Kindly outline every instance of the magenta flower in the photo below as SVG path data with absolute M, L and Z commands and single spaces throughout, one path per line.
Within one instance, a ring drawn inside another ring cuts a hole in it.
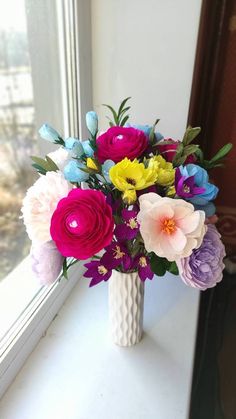
M 60 200 L 52 216 L 50 233 L 58 249 L 62 255 L 67 257 L 72 256 L 77 259 L 86 259 L 96 254 L 111 242 L 113 235 L 114 222 L 111 208 L 106 202 L 105 196 L 102 192 L 94 190 L 84 190 L 77 188 L 71 190 L 67 197 Z
M 132 160 L 142 155 L 148 145 L 148 141 L 147 137 L 143 131 L 130 127 L 113 126 L 104 133 L 98 137 L 96 141 L 97 149 L 96 156 L 100 163 L 104 163 L 108 159 L 112 160 L 116 163 L 121 161 L 126 157 L 131 160 Z
M 126 248 L 124 245 L 118 242 L 113 242 L 108 246 L 106 247 L 106 251 L 102 258 L 103 263 L 110 269 L 113 269 L 117 267 L 122 264 L 122 265 L 125 270 L 129 270 L 131 262 L 131 257 L 130 257 Z
M 149 258 L 144 255 L 139 255 L 138 258 L 138 273 L 141 280 L 141 281 L 145 281 L 148 277 L 151 281 L 154 275 L 154 274 L 151 269 Z
M 107 281 L 110 277 L 112 273 L 112 270 L 107 268 L 104 264 L 103 260 L 98 261 L 92 261 L 84 265 L 87 269 L 88 270 L 84 273 L 84 277 L 91 278 L 93 278 L 92 279 L 89 285 L 91 287 L 103 281 Z
M 137 221 L 137 211 L 131 210 L 123 209 L 121 213 L 123 221 L 123 223 L 117 225 L 115 229 L 114 233 L 118 240 L 122 241 L 127 240 L 131 240 L 136 237 L 137 234 L 139 230 L 139 225 Z

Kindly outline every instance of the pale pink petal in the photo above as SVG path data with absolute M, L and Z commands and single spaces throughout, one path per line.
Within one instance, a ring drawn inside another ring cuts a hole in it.
M 186 215 L 186 217 L 179 219 L 178 220 L 178 227 L 186 234 L 192 233 L 193 232 L 198 228 L 199 224 L 200 216 L 200 212 L 198 211 L 194 211 L 192 214 L 188 215 Z
M 174 216 L 174 212 L 173 208 L 169 205 L 166 204 L 162 205 L 153 205 L 153 207 L 149 210 L 148 215 L 155 220 L 160 220 L 160 221 L 166 218 L 171 218 Z
M 178 228 L 177 228 L 175 232 L 173 234 L 167 235 L 167 239 L 176 253 L 177 251 L 178 253 L 183 251 L 186 245 L 187 241 L 187 239 L 183 232 Z
M 194 212 L 194 207 L 190 204 L 191 206 L 186 205 L 187 204 L 185 201 L 185 205 L 183 205 L 180 202 L 179 204 L 175 206 L 174 210 L 175 214 L 175 218 L 176 220 L 183 219 L 187 216 Z

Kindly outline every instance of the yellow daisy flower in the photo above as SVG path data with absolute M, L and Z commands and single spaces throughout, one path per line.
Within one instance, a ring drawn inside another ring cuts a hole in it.
M 156 183 L 162 186 L 169 186 L 173 184 L 174 182 L 175 174 L 175 170 L 173 167 L 172 163 L 166 161 L 162 156 L 158 155 L 151 158 L 150 159 L 148 164 L 148 168 L 151 168 L 155 170 L 157 175 Z
M 156 183 L 157 177 L 157 173 L 155 167 L 151 167 L 145 168 L 144 163 L 139 163 L 136 159 L 132 161 L 126 158 L 120 162 L 115 165 L 110 169 L 109 174 L 111 180 L 113 184 L 117 189 L 121 191 L 134 190 L 141 190 L 146 188 Z

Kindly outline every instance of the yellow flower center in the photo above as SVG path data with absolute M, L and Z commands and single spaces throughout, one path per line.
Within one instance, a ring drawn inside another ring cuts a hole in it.
M 131 227 L 129 228 L 133 229 L 137 228 L 137 222 L 135 218 L 130 218 L 128 222 L 129 223 L 126 223 L 128 227 Z
M 169 235 L 174 233 L 176 230 L 176 224 L 174 219 L 172 218 L 170 219 L 164 219 L 162 222 L 162 232 L 163 232 Z
M 186 185 L 185 184 L 183 190 L 185 193 L 189 193 L 190 191 L 190 187 Z
M 101 265 L 99 266 L 98 267 L 98 272 L 100 275 L 104 275 L 109 271 L 104 267 L 106 266 Z
M 127 183 L 133 185 L 131 186 L 135 186 L 136 185 L 136 181 L 134 179 L 130 178 L 126 178 L 126 181 Z
M 145 257 L 143 256 L 139 258 L 139 265 L 142 267 L 146 267 L 147 266 L 147 262 Z
M 113 251 L 113 255 L 115 259 L 119 259 L 123 257 L 125 254 L 125 253 L 121 251 L 120 246 L 116 245 L 115 249 Z

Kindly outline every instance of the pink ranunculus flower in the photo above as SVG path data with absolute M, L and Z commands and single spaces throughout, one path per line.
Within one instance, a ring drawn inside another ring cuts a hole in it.
M 91 190 L 84 190 L 77 188 L 71 191 L 66 198 L 61 199 L 51 219 L 51 236 L 62 255 L 66 257 L 72 257 L 84 260 L 96 254 L 111 242 L 113 236 L 114 222 L 111 208 L 106 202 L 105 196 L 101 191 Z
M 174 140 L 170 138 L 166 138 L 168 139 L 161 140 L 157 145 L 157 148 L 160 153 L 165 159 L 168 162 L 172 162 L 176 154 L 177 147 L 179 146 L 180 142 L 179 140 Z M 196 161 L 196 157 L 192 154 L 188 156 L 185 161 L 185 164 L 189 163 L 193 163 Z
M 97 147 L 96 157 L 97 157 L 100 163 L 104 163 L 108 159 L 112 160 L 116 163 L 121 161 L 126 157 L 131 160 L 132 160 L 140 156 L 144 152 L 148 145 L 147 137 L 143 131 L 130 127 L 115 126 L 110 128 L 104 133 L 98 137 L 96 141 Z
M 23 201 L 22 211 L 24 223 L 29 237 L 33 242 L 40 243 L 44 243 L 51 240 L 50 229 L 51 217 L 60 199 L 68 195 L 69 190 L 73 187 L 65 179 L 61 172 L 53 172 L 51 171 L 42 176 L 29 188 Z
M 59 252 L 54 242 L 52 240 L 42 244 L 37 244 L 33 243 L 32 245 L 30 254 L 32 263 L 32 270 L 35 276 L 39 282 L 43 285 L 48 285 L 53 283 L 58 277 L 62 269 L 63 262 L 64 258 Z
M 148 193 L 143 195 L 139 198 L 140 204 L 140 211 L 137 217 L 140 227 L 140 232 L 143 238 L 146 250 L 149 252 L 153 252 L 159 256 L 164 257 L 170 261 L 176 261 L 180 258 L 189 256 L 193 250 L 201 245 L 206 229 L 204 223 L 206 214 L 202 211 L 195 211 L 193 205 L 181 199 L 173 199 L 165 197 L 161 197 L 157 194 L 153 193 Z

